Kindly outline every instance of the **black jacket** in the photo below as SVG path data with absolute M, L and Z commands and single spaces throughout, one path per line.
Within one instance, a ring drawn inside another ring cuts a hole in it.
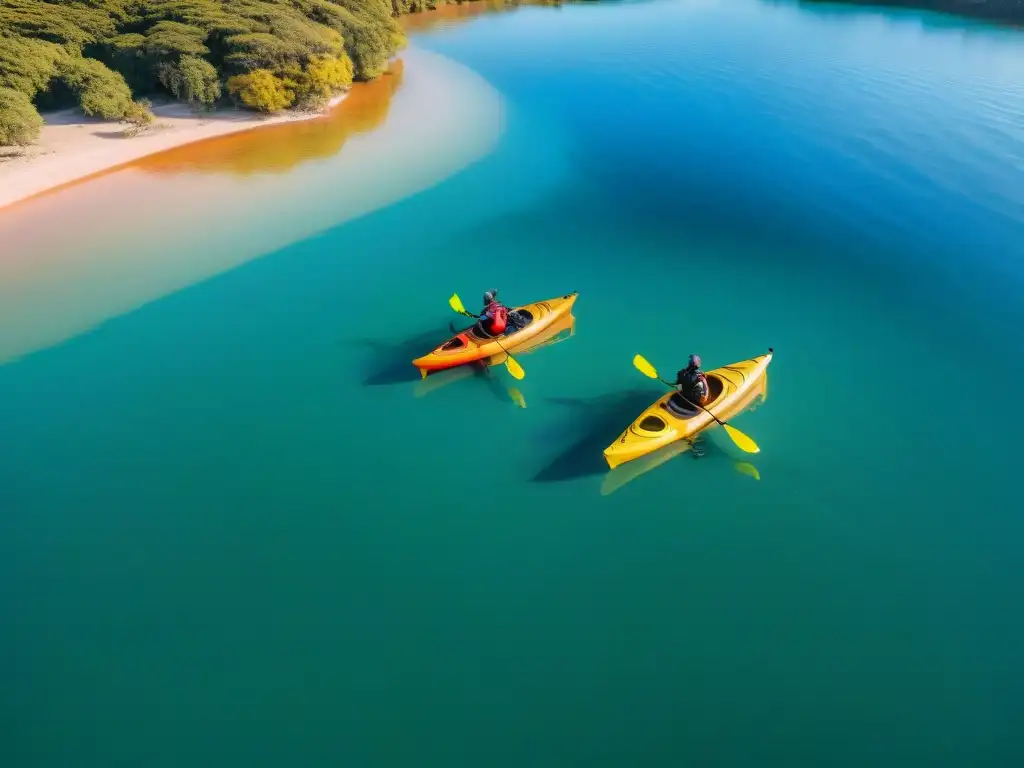
M 683 397 L 695 404 L 702 403 L 709 395 L 708 384 L 704 373 L 697 367 L 688 367 L 679 371 L 675 383 Z

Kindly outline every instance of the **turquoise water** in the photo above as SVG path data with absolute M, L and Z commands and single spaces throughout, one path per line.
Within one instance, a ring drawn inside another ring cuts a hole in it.
M 768 3 L 682 1 L 518 10 L 423 34 L 413 44 L 472 67 L 504 96 L 504 134 L 489 156 L 427 191 L 151 303 L 65 342 L 0 366 L 0 579 L 3 595 L 5 766 L 498 766 L 755 765 L 1011 766 L 1024 760 L 1019 733 L 1024 637 L 1020 606 L 1022 520 L 1017 478 L 1024 269 L 1024 37 L 944 18 Z M 660 391 L 629 365 L 637 352 L 670 373 L 696 350 L 711 368 L 758 354 L 774 346 L 767 403 L 735 420 L 763 449 L 746 458 L 715 430 L 700 461 L 683 454 L 605 497 L 600 452 Z M 457 381 L 423 396 L 408 361 L 446 336 L 453 290 L 470 303 L 493 285 L 513 304 L 580 290 L 574 338 L 523 358 L 525 411 L 509 402 L 507 372 Z M 248 238 L 286 226 L 269 215 L 251 223 Z M 761 480 L 735 471 L 749 457 Z

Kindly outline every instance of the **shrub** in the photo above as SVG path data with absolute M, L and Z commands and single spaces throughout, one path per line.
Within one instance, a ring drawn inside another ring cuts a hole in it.
M 22 146 L 30 144 L 37 139 L 43 122 L 39 114 L 24 93 L 8 88 L 0 88 L 0 146 Z
M 56 74 L 60 63 L 65 61 L 70 57 L 63 47 L 47 41 L 0 34 L 0 87 L 5 87 L 20 91 L 31 99 L 40 91 L 45 90 Z
M 132 104 L 132 96 L 124 77 L 119 73 L 113 71 L 97 60 L 86 58 L 74 58 L 67 62 L 60 77 L 70 90 L 77 94 L 82 111 L 89 116 L 95 116 L 107 119 L 115 119 L 123 117 Z
M 211 105 L 221 97 L 221 83 L 216 69 L 207 60 L 191 55 L 184 55 L 178 63 L 163 63 L 159 70 L 159 80 L 175 97 L 183 101 L 205 105 Z
M 137 135 L 147 128 L 154 121 L 154 116 L 151 110 L 151 103 L 146 99 L 132 102 L 126 110 L 122 120 L 125 125 L 124 132 L 125 136 L 131 137 Z
M 256 69 L 248 74 L 232 76 L 227 82 L 228 92 L 250 108 L 265 112 L 276 112 L 286 109 L 294 103 L 296 93 L 286 86 L 285 82 L 266 69 Z
M 185 55 L 202 55 L 208 53 L 208 49 L 204 44 L 206 33 L 202 28 L 171 21 L 160 21 L 147 31 L 145 42 L 145 49 L 147 54 L 155 60 L 177 59 Z
M 343 53 L 341 58 L 333 59 L 318 57 L 312 59 L 296 79 L 297 100 L 307 105 L 318 105 L 328 100 L 335 94 L 351 85 L 353 78 L 353 64 Z

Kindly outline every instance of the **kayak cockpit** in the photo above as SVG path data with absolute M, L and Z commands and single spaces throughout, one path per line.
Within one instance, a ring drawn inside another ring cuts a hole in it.
M 655 433 L 663 431 L 667 426 L 666 422 L 659 416 L 653 414 L 649 414 L 641 420 L 637 426 L 638 428 L 647 432 Z
M 475 338 L 482 340 L 504 339 L 528 327 L 535 320 L 534 316 L 529 310 L 523 309 L 517 309 L 513 310 L 509 310 L 509 323 L 515 323 L 516 329 L 510 333 L 506 333 L 496 336 L 491 335 L 476 325 L 469 329 L 469 333 Z
M 677 391 L 667 400 L 667 408 L 672 415 L 681 419 L 691 418 L 705 411 L 686 402 Z M 722 380 L 714 374 L 706 374 L 709 391 L 709 395 L 707 407 L 711 407 L 722 395 L 724 388 Z

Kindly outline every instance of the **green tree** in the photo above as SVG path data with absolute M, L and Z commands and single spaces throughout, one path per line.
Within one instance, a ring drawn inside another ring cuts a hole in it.
M 37 139 L 43 122 L 41 117 L 25 94 L 14 89 L 0 87 L 0 146 L 22 146 L 30 144 Z
M 272 112 L 297 103 L 305 105 L 322 101 L 354 80 L 371 80 L 384 73 L 391 58 L 407 43 L 395 17 L 444 4 L 445 0 L 0 0 L 0 87 L 23 93 L 36 108 L 52 109 L 75 103 L 87 114 L 116 119 L 133 111 L 133 100 L 163 88 L 188 103 L 211 104 L 219 99 L 226 78 L 234 83 L 233 94 L 242 106 Z M 491 3 L 516 3 L 520 0 L 484 0 Z
M 247 74 L 232 76 L 227 82 L 228 92 L 250 108 L 265 112 L 277 112 L 288 108 L 294 103 L 295 93 L 282 80 L 266 69 L 257 69 Z
M 175 60 L 184 55 L 191 55 L 200 56 L 207 54 L 209 50 L 204 43 L 207 34 L 204 29 L 199 27 L 172 21 L 160 21 L 148 30 L 145 37 L 145 51 L 154 61 Z
M 97 57 L 111 68 L 123 75 L 132 91 L 145 92 L 153 87 L 153 70 L 152 63 L 146 53 L 146 37 L 142 34 L 133 32 L 114 36 L 98 46 L 95 52 Z
M 214 66 L 204 59 L 191 55 L 184 55 L 177 64 L 166 62 L 161 66 L 159 72 L 159 80 L 175 97 L 183 101 L 205 105 L 212 105 L 221 95 L 221 85 L 218 72 Z
M 335 94 L 351 85 L 353 77 L 353 65 L 343 53 L 341 58 L 313 57 L 304 69 L 289 67 L 280 75 L 286 86 L 295 92 L 295 102 L 302 107 L 311 108 L 321 107 Z
M 57 72 L 58 64 L 67 60 L 69 55 L 66 49 L 52 42 L 4 34 L 0 30 L 0 87 L 5 87 L 20 91 L 31 99 L 39 92 L 46 89 Z
M 11 35 L 46 41 L 65 46 L 71 50 L 80 51 L 83 45 L 114 35 L 116 30 L 115 18 L 111 13 L 112 9 L 120 16 L 122 11 L 115 2 L 110 3 L 110 8 L 104 7 L 106 2 L 44 2 L 40 0 L 4 0 L 0 5 L 0 29 Z
M 65 85 L 78 96 L 80 109 L 87 115 L 110 119 L 122 118 L 132 103 L 132 94 L 123 76 L 107 67 L 96 59 L 82 58 L 73 58 L 64 64 L 60 76 Z
M 313 20 L 337 30 L 343 36 L 346 51 L 353 62 L 355 78 L 361 80 L 373 79 L 385 71 L 388 59 L 405 44 L 404 36 L 394 16 L 390 0 L 295 0 L 299 7 Z
M 323 57 L 316 57 L 310 60 L 305 71 L 304 84 L 307 92 L 328 98 L 351 85 L 353 80 L 353 63 L 344 53 L 341 58 L 334 59 Z

